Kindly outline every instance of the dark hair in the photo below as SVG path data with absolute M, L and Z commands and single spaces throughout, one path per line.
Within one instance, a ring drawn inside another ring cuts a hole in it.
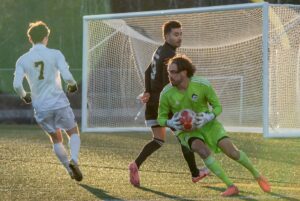
M 35 21 L 37 22 L 30 23 L 27 32 L 27 36 L 31 39 L 33 43 L 37 43 L 42 42 L 44 38 L 50 34 L 50 30 L 46 24 L 44 22 L 40 21 Z
M 180 72 L 185 70 L 187 71 L 187 75 L 189 78 L 193 76 L 196 70 L 195 66 L 193 65 L 191 60 L 185 55 L 182 55 L 178 54 L 169 60 L 168 65 L 172 64 L 176 64 L 177 66 L 177 72 Z
M 165 39 L 165 35 L 166 35 L 172 31 L 172 29 L 177 28 L 181 28 L 181 23 L 178 21 L 174 21 L 174 20 L 172 21 L 168 21 L 164 23 L 162 27 L 163 36 Z

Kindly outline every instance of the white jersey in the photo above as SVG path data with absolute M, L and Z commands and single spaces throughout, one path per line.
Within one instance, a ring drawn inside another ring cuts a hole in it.
M 64 81 L 72 85 L 76 84 L 75 80 L 69 70 L 69 67 L 67 63 L 63 54 L 58 50 L 48 48 L 42 44 L 35 44 L 30 50 L 19 58 L 16 63 L 16 69 L 15 69 L 13 85 L 15 90 L 23 98 L 26 94 L 22 84 L 24 76 L 25 76 L 27 80 L 30 87 L 31 92 L 32 104 L 34 108 L 37 112 L 44 111 L 59 109 L 70 105 L 67 97 L 62 89 L 61 79 L 60 74 L 61 74 Z

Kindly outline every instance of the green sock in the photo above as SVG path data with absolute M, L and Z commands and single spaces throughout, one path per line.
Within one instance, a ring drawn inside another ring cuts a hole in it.
M 206 166 L 219 178 L 228 186 L 234 185 L 233 184 L 233 183 L 227 176 L 224 171 L 218 163 L 214 158 L 215 157 L 210 156 L 208 157 L 207 158 L 203 160 Z
M 240 158 L 236 161 L 238 162 L 242 165 L 249 170 L 254 177 L 254 178 L 258 178 L 260 175 L 260 174 L 257 169 L 253 166 L 251 162 L 247 156 L 244 152 L 240 150 L 239 152 L 240 154 Z

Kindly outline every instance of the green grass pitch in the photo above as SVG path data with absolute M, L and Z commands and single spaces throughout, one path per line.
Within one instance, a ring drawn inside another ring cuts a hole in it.
M 82 143 L 80 159 L 81 167 L 84 177 L 83 181 L 79 183 L 71 180 L 54 155 L 48 138 L 38 126 L 14 125 L 0 125 L 0 200 L 68 200 L 72 201 L 111 200 L 173 200 L 180 201 L 203 200 L 278 200 L 295 201 L 300 200 L 300 138 L 288 139 L 264 139 L 260 134 L 248 134 L 230 133 L 231 140 L 249 156 L 255 165 L 269 180 L 272 186 L 272 192 L 268 194 L 261 191 L 258 185 L 247 170 L 222 154 L 215 155 L 225 170 L 240 189 L 240 195 L 229 199 L 223 198 L 218 194 L 226 189 L 222 182 L 214 176 L 210 176 L 196 184 L 192 183 L 187 166 L 181 154 L 180 147 L 174 136 L 168 135 L 166 144 L 157 152 L 152 155 L 143 165 L 140 172 L 141 180 L 141 188 L 131 187 L 128 180 L 128 165 L 137 155 L 146 142 L 151 139 L 150 133 L 108 133 L 104 134 L 86 133 L 81 134 Z M 197 164 L 202 167 L 202 163 L 197 155 Z M 66 137 L 63 144 L 67 144 Z

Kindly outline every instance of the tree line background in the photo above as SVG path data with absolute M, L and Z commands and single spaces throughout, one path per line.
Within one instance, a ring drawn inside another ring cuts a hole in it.
M 0 68 L 14 68 L 15 63 L 17 58 L 31 47 L 27 39 L 26 32 L 29 22 L 40 20 L 46 21 L 51 29 L 51 34 L 48 47 L 60 49 L 65 55 L 71 67 L 80 68 L 82 61 L 82 18 L 84 15 L 129 12 L 154 10 L 184 8 L 210 6 L 232 4 L 251 2 L 247 0 L 21 0 L 1 0 L 0 9 L 1 16 L 0 31 Z M 288 3 L 299 4 L 299 0 L 269 0 L 270 3 Z M 0 89 L 0 91 L 5 91 L 5 89 Z
M 1 16 L 0 21 L 0 123 L 34 123 L 33 114 L 31 105 L 25 105 L 13 90 L 12 83 L 16 59 L 30 49 L 31 45 L 28 41 L 26 33 L 29 23 L 34 21 L 41 20 L 47 23 L 51 29 L 51 33 L 48 45 L 51 48 L 60 49 L 63 53 L 70 66 L 71 71 L 80 86 L 81 81 L 82 57 L 82 32 L 83 16 L 88 15 L 131 12 L 172 9 L 211 6 L 246 3 L 250 3 L 250 0 L 1 0 L 0 9 Z M 72 107 L 77 110 L 76 114 L 80 115 L 81 101 L 81 93 L 79 89 L 79 93 L 69 97 Z M 299 0 L 269 0 L 268 3 L 283 3 L 300 4 Z

